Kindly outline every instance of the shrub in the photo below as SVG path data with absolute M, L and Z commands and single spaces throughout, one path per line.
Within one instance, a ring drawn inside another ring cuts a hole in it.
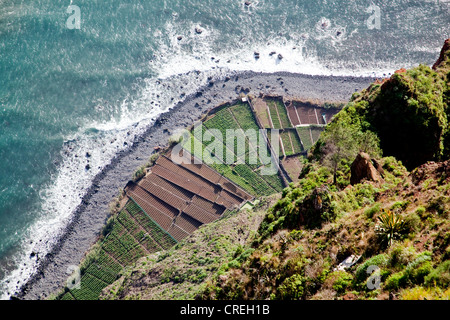
M 293 276 L 286 278 L 283 282 L 278 288 L 277 293 L 275 296 L 277 299 L 288 300 L 297 300 L 303 298 L 305 292 L 305 288 L 306 278 L 299 274 L 294 274 Z
M 389 290 L 397 290 L 401 288 L 406 286 L 407 282 L 407 277 L 403 271 L 400 272 L 396 273 L 395 273 L 389 276 L 386 280 L 384 285 L 384 289 Z
M 403 176 L 406 172 L 406 168 L 403 166 L 402 162 L 397 160 L 396 158 L 391 156 L 392 157 L 387 157 L 383 158 L 384 162 L 383 166 L 383 169 L 397 177 Z
M 400 298 L 404 300 L 450 300 L 450 289 L 443 291 L 439 288 L 425 288 L 420 286 L 410 289 L 404 290 L 401 294 Z
M 115 217 L 110 217 L 107 221 L 105 225 L 102 230 L 102 236 L 105 237 L 111 232 L 113 228 L 116 221 Z
M 424 279 L 425 285 L 429 286 L 436 285 L 446 288 L 446 287 L 450 286 L 450 260 L 447 260 L 438 265 L 436 269 L 432 270 Z
M 403 269 L 413 260 L 416 255 L 416 252 L 414 247 L 405 247 L 401 245 L 396 245 L 398 246 L 393 247 L 390 253 L 389 262 L 389 266 L 393 268 L 399 269 Z
M 410 270 L 408 279 L 413 283 L 416 284 L 420 284 L 424 283 L 424 280 L 426 276 L 430 274 L 433 269 L 433 265 L 432 265 L 431 261 L 427 261 L 423 263 L 418 267 L 418 268 Z
M 445 196 L 439 196 L 439 197 L 432 199 L 427 206 L 428 211 L 434 212 L 441 216 L 443 216 L 446 211 L 445 204 L 447 201 Z
M 132 181 L 134 182 L 138 182 L 137 181 L 145 176 L 146 172 L 146 166 L 143 166 L 139 168 L 133 173 Z
M 407 279 L 410 283 L 416 284 L 420 284 L 424 282 L 424 278 L 432 271 L 431 257 L 431 253 L 427 251 L 421 253 L 411 262 L 407 266 L 404 272 Z
M 388 248 L 392 244 L 393 240 L 401 235 L 405 228 L 405 224 L 403 220 L 396 214 L 389 210 L 384 210 L 384 208 L 382 212 L 378 219 L 381 222 L 377 229 L 379 233 L 387 243 Z
M 405 210 L 409 203 L 406 201 L 397 201 L 392 205 L 390 210 L 398 212 Z
M 369 208 L 365 210 L 364 215 L 365 215 L 367 219 L 372 219 L 375 214 L 379 213 L 381 209 L 381 205 L 378 203 L 376 203 L 376 204 Z
M 422 221 L 428 219 L 430 217 L 432 217 L 432 214 L 423 207 L 421 206 L 416 209 L 416 213 L 420 218 Z
M 345 271 L 337 271 L 332 273 L 332 275 L 337 275 L 337 277 L 333 284 L 332 288 L 337 292 L 340 293 L 344 293 L 351 285 L 353 281 L 353 276 L 349 273 Z
M 422 223 L 420 218 L 417 214 L 413 212 L 406 215 L 404 219 L 404 232 L 406 233 L 410 233 L 418 231 L 420 228 Z
M 356 283 L 361 283 L 367 279 L 369 275 L 367 272 L 368 267 L 371 266 L 376 266 L 380 268 L 382 268 L 386 266 L 388 262 L 388 258 L 387 254 L 380 254 L 368 259 L 356 269 L 355 275 L 355 279 Z

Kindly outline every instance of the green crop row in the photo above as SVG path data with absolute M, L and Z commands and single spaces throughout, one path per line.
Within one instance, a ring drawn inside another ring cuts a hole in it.
M 109 234 L 104 241 L 102 246 L 105 250 L 107 252 L 116 259 L 118 260 L 118 258 L 126 252 L 126 250 L 115 236 L 111 234 Z
M 234 169 L 241 177 L 250 183 L 259 195 L 269 195 L 273 193 L 273 189 L 268 185 L 264 179 L 263 179 L 253 171 L 247 166 L 242 164 L 238 165 L 236 165 Z
M 294 131 L 290 130 L 289 132 L 293 146 L 293 148 L 294 154 L 298 154 L 302 152 L 303 150 L 302 146 L 296 131 Z
M 81 289 L 73 289 L 69 292 L 78 300 L 97 300 L 101 292 L 108 284 L 93 276 L 89 274 L 85 274 L 81 279 Z
M 311 133 L 313 141 L 313 145 L 318 140 L 321 133 L 322 133 L 323 129 L 322 127 L 312 127 L 311 129 Z
M 204 126 L 208 129 L 218 129 L 221 133 L 224 140 L 226 136 L 226 130 L 228 129 L 232 129 L 234 130 L 239 129 L 239 126 L 228 109 L 223 109 L 215 114 L 212 118 L 204 122 Z
M 272 100 L 268 100 L 267 103 L 272 121 L 272 122 L 274 129 L 282 129 L 281 123 L 277 113 L 277 108 L 275 104 Z
M 272 188 L 274 188 L 277 192 L 281 192 L 284 188 L 284 187 L 278 174 L 268 175 L 261 175 L 259 170 L 258 173 Z
M 288 128 L 292 127 L 287 114 L 287 111 L 283 103 L 284 102 L 278 101 L 280 100 L 275 100 L 274 103 L 278 111 L 280 124 L 281 124 L 282 128 Z
M 160 250 L 160 246 L 147 234 L 141 231 L 143 233 L 139 237 L 141 245 L 145 247 L 148 252 L 152 253 L 156 252 Z
M 238 104 L 230 108 L 231 111 L 238 123 L 241 128 L 245 131 L 251 129 L 256 131 L 260 130 L 257 124 L 253 113 L 249 105 L 247 104 Z
M 305 150 L 309 150 L 312 146 L 312 143 L 310 133 L 310 128 L 308 127 L 298 127 L 297 130 L 298 133 L 302 143 Z
M 289 156 L 293 154 L 289 133 L 288 131 L 282 131 L 284 132 L 280 132 L 280 137 L 282 141 L 284 147 L 284 151 L 286 156 Z
M 95 263 L 91 263 L 87 269 L 86 268 L 86 273 L 95 276 L 95 277 L 100 279 L 106 283 L 110 284 L 114 282 L 115 281 L 117 277 L 117 273 L 110 269 L 105 266 Z
M 120 211 L 117 217 L 117 221 L 119 221 L 131 234 L 135 235 L 139 230 L 140 229 L 138 224 L 130 217 L 126 210 L 121 210 L 123 211 Z
M 76 300 L 70 292 L 66 292 L 68 293 L 64 294 L 60 300 Z
M 230 180 L 243 188 L 248 192 L 254 195 L 257 195 L 257 193 L 253 186 L 248 182 L 244 179 L 229 166 L 225 164 L 214 164 L 210 166 L 217 171 L 219 173 Z
M 106 270 L 111 270 L 112 273 L 119 273 L 122 269 L 122 265 L 115 260 L 103 249 L 101 249 L 96 257 L 96 259 L 95 263 L 103 268 L 108 269 Z

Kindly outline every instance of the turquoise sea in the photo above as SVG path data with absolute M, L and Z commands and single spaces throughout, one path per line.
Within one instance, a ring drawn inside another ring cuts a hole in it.
M 450 37 L 450 2 L 442 0 L 415 1 L 393 0 L 317 0 L 246 1 L 242 0 L 66 0 L 0 0 L 0 297 L 6 299 L 25 281 L 35 268 L 37 256 L 44 256 L 57 238 L 59 232 L 70 220 L 71 215 L 95 175 L 109 162 L 116 152 L 126 147 L 157 115 L 207 83 L 208 77 L 221 78 L 232 72 L 248 70 L 269 72 L 284 71 L 310 74 L 387 76 L 396 69 L 412 67 L 420 63 L 433 64 L 445 39 Z M 283 55 L 283 60 L 271 54 L 272 50 Z M 260 52 L 260 59 L 254 59 L 254 51 Z

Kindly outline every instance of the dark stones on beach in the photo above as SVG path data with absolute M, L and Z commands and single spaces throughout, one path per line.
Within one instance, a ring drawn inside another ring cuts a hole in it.
M 239 85 L 235 87 L 235 92 L 238 94 L 242 93 L 247 94 L 250 92 L 250 88 L 246 88 L 242 87 Z
M 227 99 L 232 100 L 237 98 L 233 90 L 238 84 L 243 91 L 252 89 L 254 94 L 258 96 L 257 83 L 263 88 L 266 83 L 278 88 L 277 94 L 282 94 L 283 90 L 279 88 L 281 76 L 258 74 L 260 73 L 242 73 L 238 75 L 232 74 L 225 78 L 226 88 L 217 90 L 221 85 L 222 81 L 215 81 L 214 89 L 207 88 L 208 81 L 204 81 L 205 86 L 196 93 L 189 95 L 183 103 L 165 113 L 152 119 L 157 122 L 147 130 L 142 138 L 130 144 L 126 152 L 117 156 L 95 179 L 96 187 L 93 183 L 74 214 L 74 218 L 68 227 L 62 238 L 48 256 L 41 257 L 40 266 L 27 285 L 22 287 L 18 296 L 19 299 L 35 299 L 49 292 L 55 292 L 63 289 L 67 276 L 66 272 L 67 266 L 77 264 L 85 252 L 97 237 L 107 216 L 110 199 L 117 194 L 117 187 L 122 187 L 129 180 L 130 172 L 146 161 L 150 152 L 157 145 L 166 146 L 168 135 L 162 133 L 164 128 L 175 129 L 189 126 L 194 118 L 200 117 L 201 112 L 209 109 L 210 105 L 206 105 L 201 102 L 202 98 L 209 102 L 213 90 L 218 96 L 209 104 L 217 104 Z M 297 94 L 297 90 L 301 92 L 305 91 L 316 83 L 320 89 L 323 80 L 314 80 L 301 76 L 293 78 L 286 74 L 283 81 L 287 84 L 293 84 L 291 90 L 293 94 Z M 343 90 L 349 97 L 354 88 L 345 82 L 340 85 L 331 86 L 326 92 L 331 96 L 336 93 L 339 98 Z M 249 79 L 250 75 L 255 78 L 252 85 Z M 366 82 L 363 87 L 368 87 L 370 82 Z M 193 75 L 201 73 L 197 71 L 192 71 Z M 57 268 L 54 260 L 58 256 Z M 120 179 L 126 179 L 123 185 Z M 85 165 L 88 159 L 84 157 Z M 185 91 L 180 88 L 179 93 Z M 161 129 L 161 123 L 165 124 Z M 131 131 L 126 133 L 132 135 Z M 84 156 L 81 152 L 80 157 Z

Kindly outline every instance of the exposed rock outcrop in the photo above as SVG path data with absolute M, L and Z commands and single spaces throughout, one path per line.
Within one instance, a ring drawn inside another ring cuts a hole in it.
M 411 176 L 412 182 L 416 185 L 428 179 L 432 179 L 436 181 L 443 181 L 447 180 L 450 176 L 450 160 L 442 162 L 435 162 L 431 161 L 417 168 L 411 172 Z
M 371 181 L 377 182 L 383 180 L 382 173 L 383 175 L 383 170 L 379 164 L 376 160 L 372 160 L 368 154 L 361 152 L 357 156 L 351 166 L 351 179 L 350 181 L 352 185 L 358 184 L 365 179 Z
M 435 64 L 433 65 L 432 69 L 435 70 L 446 60 L 446 56 L 449 57 L 450 55 L 450 38 L 446 40 L 442 49 L 439 57 Z

